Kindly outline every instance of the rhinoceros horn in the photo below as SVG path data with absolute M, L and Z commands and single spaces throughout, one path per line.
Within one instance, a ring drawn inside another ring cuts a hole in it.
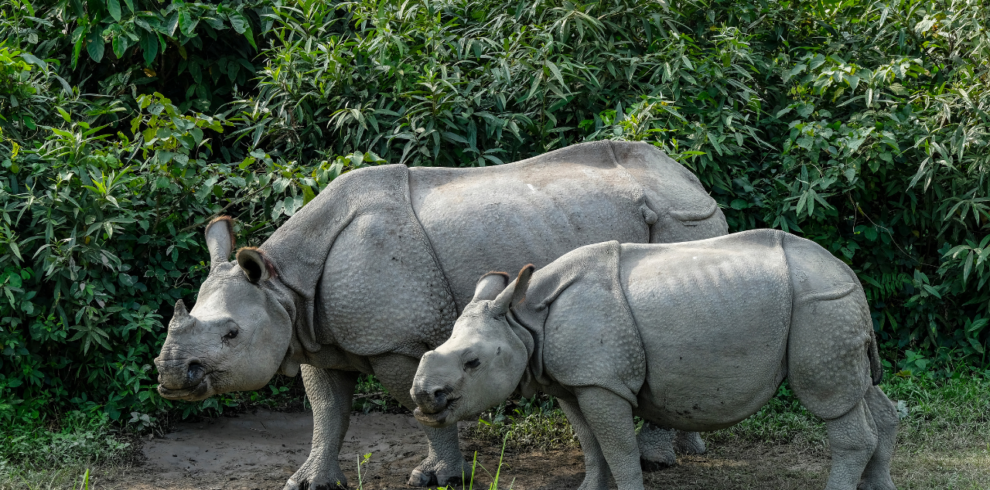
M 189 314 L 182 299 L 178 299 L 175 305 L 173 317 L 170 322 L 169 329 L 175 331 L 180 330 L 189 325 L 193 322 L 193 318 Z

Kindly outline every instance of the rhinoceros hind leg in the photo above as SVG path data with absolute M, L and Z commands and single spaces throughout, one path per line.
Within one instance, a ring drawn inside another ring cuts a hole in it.
M 861 400 L 848 412 L 838 418 L 826 421 L 830 449 L 832 456 L 831 467 L 826 490 L 849 490 L 857 488 L 868 464 L 871 460 L 878 445 L 878 430 L 866 400 Z
M 648 472 L 657 471 L 676 465 L 675 441 L 679 434 L 673 429 L 663 429 L 646 422 L 637 436 L 637 442 L 640 452 L 640 463 L 643 470 Z
M 558 398 L 559 403 L 568 420 L 574 429 L 580 443 L 585 459 L 585 478 L 578 490 L 592 490 L 607 489 L 611 474 L 599 444 L 583 416 L 576 402 Z
M 877 429 L 878 443 L 866 468 L 858 487 L 859 490 L 895 490 L 896 488 L 890 476 L 890 465 L 893 455 L 897 429 L 899 422 L 895 406 L 877 386 L 871 386 L 867 391 L 865 399 Z
M 284 486 L 284 490 L 326 490 L 347 488 L 347 481 L 338 463 L 338 456 L 343 439 L 348 427 L 354 389 L 357 381 L 357 373 L 317 368 L 309 365 L 301 365 L 301 371 L 307 395 L 313 406 L 314 428 L 312 449 L 309 457 Z

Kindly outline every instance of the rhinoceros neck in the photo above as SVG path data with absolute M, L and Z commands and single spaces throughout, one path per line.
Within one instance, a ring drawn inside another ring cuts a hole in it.
M 525 345 L 528 362 L 523 376 L 519 384 L 519 388 L 525 396 L 530 396 L 531 386 L 535 384 L 549 384 L 549 381 L 544 378 L 543 355 L 544 326 L 546 318 L 545 310 L 540 313 L 527 308 L 523 305 L 519 313 L 511 309 L 506 315 L 506 320 L 511 330 Z
M 322 344 L 333 344 L 357 355 L 371 355 L 432 344 L 437 323 L 453 324 L 455 313 L 449 289 L 421 227 L 410 207 L 408 169 L 403 165 L 385 165 L 352 171 L 339 177 L 280 227 L 261 247 L 274 264 L 280 279 L 296 296 L 300 305 L 294 322 L 299 341 L 306 350 L 316 352 Z

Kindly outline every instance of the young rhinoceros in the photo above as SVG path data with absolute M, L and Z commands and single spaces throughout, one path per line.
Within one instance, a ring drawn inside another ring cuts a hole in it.
M 358 373 L 373 373 L 403 405 L 416 407 L 408 395 L 420 356 L 447 339 L 460 310 L 470 302 L 477 278 L 486 271 L 516 269 L 529 260 L 541 266 L 578 247 L 607 240 L 668 243 L 724 235 L 727 231 L 724 215 L 692 173 L 646 143 L 595 142 L 575 145 L 520 162 L 477 169 L 423 168 L 389 165 L 359 169 L 340 176 L 278 229 L 257 249 L 240 249 L 232 262 L 228 260 L 235 242 L 229 220 L 219 219 L 205 229 L 211 257 L 210 271 L 190 312 L 179 301 L 160 355 L 156 360 L 162 397 L 194 401 L 225 392 L 263 388 L 278 371 L 292 376 L 301 371 L 314 416 L 313 448 L 307 460 L 287 482 L 286 490 L 345 487 L 346 481 L 337 459 L 347 427 Z M 456 426 L 439 429 L 425 427 L 430 454 L 410 475 L 410 485 L 447 484 L 469 470 L 459 449 Z
M 862 288 L 852 270 L 815 243 L 777 230 L 757 230 L 699 241 L 665 245 L 602 243 L 576 249 L 533 274 L 533 266 L 525 267 L 511 285 L 505 274 L 487 274 L 477 284 L 474 298 L 456 322 L 450 340 L 422 357 L 411 392 L 417 403 L 416 417 L 427 426 L 443 427 L 500 403 L 515 390 L 546 392 L 557 397 L 585 452 L 586 477 L 580 489 L 605 489 L 611 472 L 620 490 L 644 488 L 632 416 L 637 415 L 660 426 L 693 431 L 707 431 L 729 427 L 756 412 L 774 395 L 785 376 L 803 405 L 826 422 L 833 459 L 827 490 L 894 489 L 889 472 L 898 421 L 895 407 L 876 385 L 882 375 L 870 314 Z

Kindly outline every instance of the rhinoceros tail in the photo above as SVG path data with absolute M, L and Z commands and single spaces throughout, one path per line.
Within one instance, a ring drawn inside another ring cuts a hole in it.
M 872 329 L 872 321 L 870 326 L 871 332 L 870 347 L 869 345 L 868 356 L 870 361 L 870 365 L 872 380 L 874 386 L 879 385 L 883 378 L 883 369 L 878 352 L 876 336 Z

